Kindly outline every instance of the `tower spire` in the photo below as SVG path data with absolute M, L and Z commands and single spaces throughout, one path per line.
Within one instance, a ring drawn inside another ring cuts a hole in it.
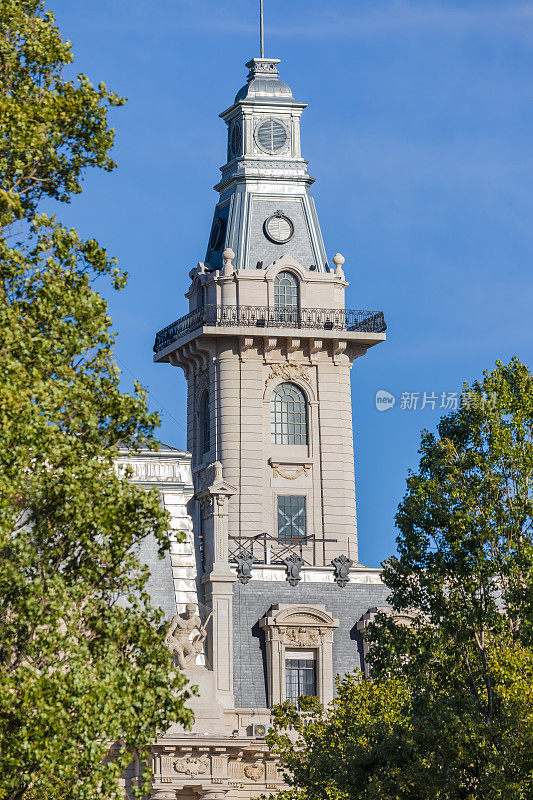
M 265 56 L 264 53 L 264 19 L 263 0 L 260 0 L 260 56 L 263 60 Z

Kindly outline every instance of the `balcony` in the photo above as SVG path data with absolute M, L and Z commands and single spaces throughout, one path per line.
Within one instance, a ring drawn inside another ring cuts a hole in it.
M 204 326 L 247 328 L 252 327 L 274 329 L 313 329 L 317 330 L 374 333 L 384 332 L 386 328 L 383 312 L 376 312 L 361 310 L 333 309 L 314 308 L 310 309 L 279 309 L 261 306 L 225 306 L 207 305 L 196 309 L 159 331 L 156 336 L 153 351 L 157 353 L 186 335 Z
M 337 539 L 318 538 L 312 535 L 308 535 L 297 539 L 280 539 L 264 532 L 254 536 L 234 535 L 228 535 L 229 551 L 229 563 L 237 563 L 239 558 L 250 558 L 255 565 L 285 565 L 285 559 L 294 554 L 298 555 L 302 561 L 302 566 L 324 566 L 323 556 L 323 544 L 337 543 Z

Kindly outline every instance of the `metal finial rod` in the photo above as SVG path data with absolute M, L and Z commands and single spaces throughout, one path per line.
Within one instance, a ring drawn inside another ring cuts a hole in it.
M 260 0 L 260 46 L 261 58 L 264 58 L 264 21 L 263 4 L 263 0 Z

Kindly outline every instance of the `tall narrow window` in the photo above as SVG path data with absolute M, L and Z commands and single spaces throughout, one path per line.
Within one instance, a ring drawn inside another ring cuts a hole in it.
M 307 444 L 307 406 L 306 399 L 302 391 L 295 385 L 291 383 L 284 383 L 277 386 L 274 390 L 271 397 L 271 442 L 278 444 L 284 444 L 303 445 Z
M 205 454 L 210 450 L 210 429 L 211 425 L 210 410 L 209 393 L 205 392 L 202 399 L 201 406 L 201 419 L 200 423 L 202 443 L 202 453 Z
M 195 300 L 196 308 L 202 308 L 205 304 L 205 287 L 198 280 L 195 289 L 195 296 L 194 294 Z
M 290 272 L 282 271 L 276 277 L 274 283 L 274 300 L 276 319 L 295 324 L 298 322 L 299 312 L 299 288 L 297 278 Z
M 286 699 L 296 705 L 297 699 L 300 695 L 313 696 L 317 696 L 316 665 L 315 653 L 312 651 L 286 651 L 285 671 L 286 677 Z
M 282 495 L 278 495 L 278 539 L 285 541 L 297 541 L 306 539 L 307 534 L 306 525 L 306 496 Z

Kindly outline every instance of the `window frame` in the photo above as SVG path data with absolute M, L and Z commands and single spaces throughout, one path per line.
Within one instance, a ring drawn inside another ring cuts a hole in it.
M 285 381 L 275 386 L 272 391 L 270 399 L 270 436 L 271 444 L 292 445 L 308 445 L 309 431 L 309 401 L 303 389 L 295 383 L 290 381 Z
M 297 697 L 304 696 L 318 697 L 318 682 L 317 653 L 315 650 L 311 651 L 297 650 L 285 650 L 285 699 L 297 706 Z M 294 672 L 296 675 L 297 695 L 292 693 L 291 689 L 294 683 L 293 676 Z M 312 673 L 312 681 L 306 680 L 309 676 L 308 673 Z M 294 668 L 294 664 L 299 665 Z
M 277 495 L 276 501 L 277 535 L 278 542 L 305 542 L 308 537 L 307 514 L 307 494 L 287 494 L 283 493 Z M 293 501 L 297 500 L 301 503 L 293 503 L 286 504 L 294 506 L 290 523 L 290 532 L 297 531 L 299 535 L 289 536 L 291 535 L 280 535 L 281 531 L 280 526 L 280 513 L 287 515 L 287 510 L 280 508 L 280 501 L 285 501 L 287 500 Z M 294 524 L 294 519 L 303 509 L 303 528 L 298 531 L 299 526 Z
M 275 317 L 277 321 L 283 321 L 289 324 L 299 324 L 300 312 L 300 300 L 301 296 L 300 285 L 300 281 L 297 275 L 290 270 L 282 270 L 276 274 L 274 279 L 273 296 Z M 290 279 L 290 285 L 288 286 L 281 284 L 285 279 Z
M 339 627 L 339 620 L 333 617 L 322 604 L 291 603 L 279 603 L 271 606 L 269 611 L 258 623 L 265 637 L 268 695 L 269 708 L 277 705 L 286 699 L 286 657 L 288 652 L 301 651 L 302 654 L 311 650 L 315 652 L 315 665 L 316 695 L 324 706 L 333 700 L 334 692 L 333 649 L 333 631 Z

